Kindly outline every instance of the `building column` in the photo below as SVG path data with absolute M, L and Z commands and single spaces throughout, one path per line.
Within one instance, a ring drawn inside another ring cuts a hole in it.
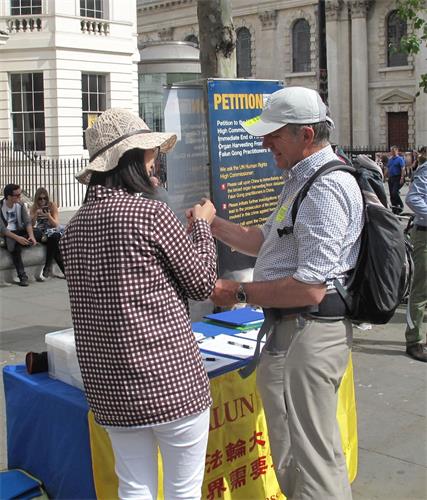
M 415 111 L 415 128 L 416 132 L 415 139 L 415 146 L 425 146 L 427 142 L 427 93 L 423 92 L 418 86 L 421 79 L 421 75 L 427 72 L 427 47 L 425 43 L 421 43 L 419 52 L 415 57 L 414 63 L 415 75 L 415 80 L 416 90 L 421 92 L 416 98 L 414 103 Z
M 350 4 L 351 12 L 351 43 L 352 89 L 352 108 L 353 126 L 352 141 L 354 146 L 365 146 L 369 145 L 369 105 L 368 82 L 368 50 L 367 27 L 367 12 L 370 4 L 370 0 L 352 0 Z
M 257 57 L 256 62 L 256 74 L 262 75 L 262 78 L 266 78 L 277 79 L 277 71 L 276 64 L 274 61 L 274 54 L 279 53 L 276 49 L 277 22 L 278 10 L 262 11 L 258 15 L 261 24 L 262 36 L 258 38 L 262 41 L 262 45 L 258 46 L 256 50 L 260 57 Z M 252 44 L 254 44 L 256 40 L 252 39 Z M 257 39 L 257 45 L 260 43 Z
M 328 105 L 331 117 L 333 118 L 335 125 L 335 129 L 331 135 L 332 142 L 342 144 L 344 143 L 342 133 L 343 122 L 342 115 L 342 108 L 344 104 L 341 98 L 341 90 L 344 85 L 340 68 L 339 53 L 341 46 L 339 23 L 341 4 L 338 0 L 330 0 L 325 3 L 325 16 L 326 24 L 325 28 L 326 36 L 327 67 L 328 83 Z

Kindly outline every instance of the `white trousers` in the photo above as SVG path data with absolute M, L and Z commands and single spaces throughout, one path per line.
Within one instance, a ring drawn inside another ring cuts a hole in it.
M 191 500 L 200 500 L 205 464 L 205 459 L 209 428 L 209 408 L 203 412 L 168 423 L 155 426 L 132 430 L 119 430 L 107 428 L 110 437 L 115 457 L 115 470 L 119 480 L 119 489 L 118 493 L 121 500 L 133 499 L 144 500 L 157 500 L 158 467 L 157 451 L 160 447 L 163 465 L 163 478 L 164 500 L 182 499 Z

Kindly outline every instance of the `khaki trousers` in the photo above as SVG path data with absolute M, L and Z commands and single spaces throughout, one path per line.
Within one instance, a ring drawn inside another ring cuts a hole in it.
M 268 339 L 262 353 L 257 371 L 257 384 L 264 405 L 274 466 L 280 487 L 289 500 L 348 500 L 352 498 L 336 415 L 337 405 L 337 392 L 347 365 L 352 341 L 352 325 L 346 320 L 331 322 L 307 319 L 298 316 L 284 319 L 277 325 Z

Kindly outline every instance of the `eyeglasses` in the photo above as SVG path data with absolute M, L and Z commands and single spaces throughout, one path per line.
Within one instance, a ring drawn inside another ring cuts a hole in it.
M 20 198 L 19 197 L 21 196 L 21 192 L 14 194 L 13 192 L 12 197 Z
M 47 200 L 47 197 L 45 196 L 40 196 L 39 195 L 38 200 Z

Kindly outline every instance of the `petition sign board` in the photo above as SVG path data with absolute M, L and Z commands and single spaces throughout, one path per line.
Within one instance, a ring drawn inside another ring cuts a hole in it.
M 235 223 L 245 226 L 262 225 L 275 207 L 283 185 L 282 174 L 275 166 L 272 154 L 263 147 L 262 137 L 253 137 L 244 130 L 241 123 L 261 113 L 264 103 L 270 94 L 283 87 L 279 81 L 223 80 L 207 80 L 208 108 L 208 123 L 210 148 L 211 182 L 211 193 L 219 216 Z M 219 271 L 221 276 L 230 272 L 253 267 L 255 258 L 245 256 L 219 243 Z

